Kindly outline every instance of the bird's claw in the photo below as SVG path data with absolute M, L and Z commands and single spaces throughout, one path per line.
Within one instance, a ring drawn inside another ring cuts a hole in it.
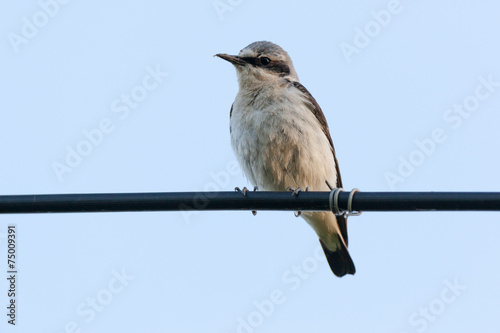
M 305 187 L 307 188 L 304 190 L 301 189 L 301 187 L 294 188 L 292 187 L 287 187 L 286 190 L 293 193 L 291 194 L 294 196 L 298 196 L 299 193 L 303 191 L 307 192 L 309 191 L 309 187 Z
M 256 216 L 257 215 L 257 211 L 252 211 L 253 216 Z M 258 187 L 256 186 L 255 185 L 253 191 L 256 192 L 254 191 L 258 191 Z
M 256 216 L 257 215 L 257 211 L 252 211 L 253 216 Z M 254 191 L 258 191 L 258 187 L 256 186 L 255 185 L 253 191 L 256 192 Z
M 246 198 L 248 190 L 246 187 L 243 187 L 243 189 L 238 188 L 240 187 L 235 187 L 235 191 L 242 193 L 244 197 L 245 196 Z
M 240 187 L 235 187 L 235 191 L 240 192 L 246 197 L 247 196 L 247 192 L 250 191 L 245 187 L 243 187 L 243 189 L 238 188 Z M 257 215 L 257 211 L 252 211 L 252 213 L 255 217 Z M 254 192 L 258 190 L 258 187 L 256 186 L 255 185 L 253 190 Z
M 295 188 L 291 187 L 289 187 L 285 190 L 292 192 L 293 197 L 294 196 L 298 196 L 300 192 L 302 192 L 303 190 L 299 187 Z M 301 211 L 297 211 L 295 212 L 294 213 L 295 217 L 299 217 L 303 214 L 302 213 Z M 308 192 L 309 191 L 309 187 L 306 187 L 306 189 L 303 191 Z
M 286 188 L 286 191 L 291 192 L 293 196 L 297 196 L 298 194 L 301 190 L 301 188 L 300 187 L 296 188 L 290 186 Z

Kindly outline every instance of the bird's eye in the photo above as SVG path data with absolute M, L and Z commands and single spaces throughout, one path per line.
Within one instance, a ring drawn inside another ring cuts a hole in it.
M 266 65 L 268 65 L 271 61 L 271 59 L 267 57 L 261 57 L 260 59 L 260 63 L 265 66 Z

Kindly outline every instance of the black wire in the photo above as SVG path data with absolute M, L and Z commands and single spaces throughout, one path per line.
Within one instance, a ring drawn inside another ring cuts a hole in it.
M 245 197 L 241 192 L 182 192 L 160 193 L 121 193 L 87 194 L 18 195 L 8 195 L 0 196 L 0 214 L 27 213 L 54 213 L 157 211 L 210 210 L 244 210 L 257 211 L 261 210 L 304 211 L 330 211 L 329 192 L 301 192 L 296 196 L 288 192 L 280 192 L 248 191 Z M 352 209 L 362 211 L 500 211 L 500 193 L 496 192 L 356 192 L 353 197 Z M 346 210 L 350 192 L 346 191 L 339 194 L 339 208 Z

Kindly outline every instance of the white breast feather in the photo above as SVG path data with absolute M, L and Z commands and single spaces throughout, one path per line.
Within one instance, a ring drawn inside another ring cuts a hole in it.
M 329 142 L 320 124 L 313 113 L 309 110 L 306 99 L 299 90 L 292 86 L 288 85 L 263 89 L 251 103 L 243 103 L 249 99 L 239 93 L 234 103 L 231 121 L 231 140 L 233 148 L 246 175 L 251 182 L 263 190 L 283 191 L 288 187 L 307 187 L 311 190 L 328 190 L 325 180 L 332 184 L 336 184 L 336 174 L 335 163 Z

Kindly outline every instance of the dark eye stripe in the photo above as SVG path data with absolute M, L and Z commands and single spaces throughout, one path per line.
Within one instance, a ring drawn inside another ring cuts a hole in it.
M 267 66 L 265 67 L 269 70 L 280 74 L 280 76 L 286 76 L 290 74 L 290 69 L 288 65 L 285 62 L 281 61 L 273 61 Z
M 261 67 L 273 72 L 280 74 L 280 76 L 286 76 L 290 74 L 290 69 L 288 65 L 283 61 L 277 60 L 272 60 L 269 64 L 265 66 L 260 63 L 260 61 L 259 57 L 241 57 L 241 59 L 250 64 L 254 66 Z
M 250 64 L 256 66 L 260 65 L 260 64 L 257 57 L 241 57 L 241 59 Z

